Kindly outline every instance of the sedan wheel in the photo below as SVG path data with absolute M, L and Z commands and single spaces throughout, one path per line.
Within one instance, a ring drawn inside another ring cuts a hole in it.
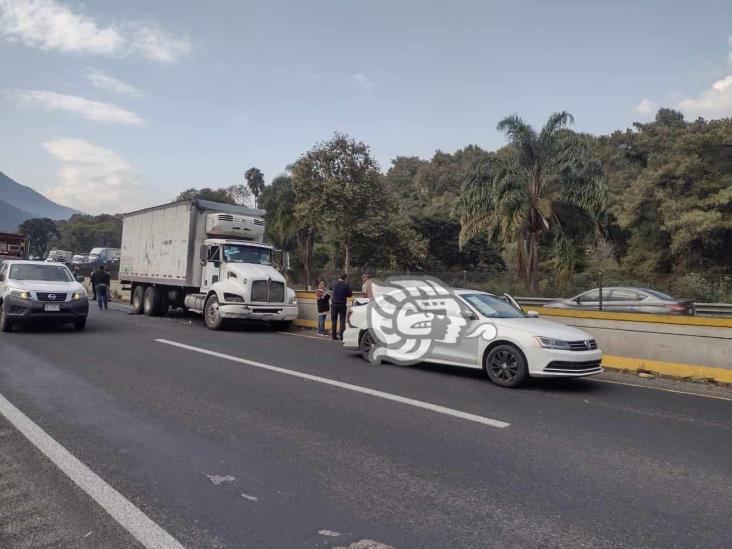
M 516 387 L 522 384 L 528 377 L 528 368 L 524 356 L 515 346 L 508 344 L 504 344 L 494 347 L 485 357 L 484 368 L 490 380 L 495 384 L 504 387 Z
M 375 357 L 374 353 L 377 347 L 376 341 L 370 331 L 366 331 L 361 337 L 359 344 L 359 351 L 363 359 L 373 364 L 380 364 L 380 359 Z

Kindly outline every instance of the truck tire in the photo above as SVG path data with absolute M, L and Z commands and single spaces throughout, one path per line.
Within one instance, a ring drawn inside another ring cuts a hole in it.
M 136 285 L 133 291 L 131 302 L 133 314 L 139 315 L 144 313 L 144 301 L 145 285 Z
M 219 330 L 223 327 L 224 321 L 220 314 L 218 298 L 213 293 L 206 301 L 203 312 L 206 325 L 209 329 L 215 330 Z
M 152 286 L 148 286 L 144 292 L 143 306 L 144 314 L 148 316 L 157 316 L 160 305 L 160 293 L 158 289 Z
M 0 302 L 0 332 L 11 332 L 13 327 L 12 323 L 9 318 L 8 318 L 4 308 L 3 303 Z

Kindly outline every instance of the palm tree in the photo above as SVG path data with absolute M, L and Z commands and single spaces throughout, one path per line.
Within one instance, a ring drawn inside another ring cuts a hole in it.
M 585 139 L 566 128 L 573 122 L 573 116 L 565 111 L 551 115 L 539 134 L 516 114 L 499 121 L 497 129 L 505 133 L 510 146 L 499 152 L 493 162 L 479 166 L 468 176 L 458 206 L 461 222 L 460 246 L 484 231 L 499 239 L 505 246 L 516 245 L 518 271 L 529 291 L 533 293 L 538 291 L 539 246 L 543 235 L 551 234 L 558 251 L 564 250 L 571 236 L 563 230 L 563 220 L 571 220 L 573 226 L 594 226 L 605 206 L 607 187 L 599 162 L 593 160 Z

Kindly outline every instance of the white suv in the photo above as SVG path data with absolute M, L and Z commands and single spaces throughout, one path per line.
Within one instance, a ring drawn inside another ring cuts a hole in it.
M 82 284 L 83 278 L 75 279 L 70 270 L 64 264 L 30 261 L 11 260 L 0 263 L 0 332 L 10 332 L 14 325 L 27 324 L 38 320 L 53 321 L 60 323 L 73 323 L 77 331 L 85 328 L 89 305 L 87 294 Z

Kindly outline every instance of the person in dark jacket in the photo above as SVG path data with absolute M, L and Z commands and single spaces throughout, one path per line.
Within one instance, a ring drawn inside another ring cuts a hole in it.
M 347 308 L 347 299 L 353 296 L 352 291 L 349 285 L 346 281 L 346 275 L 342 274 L 332 287 L 331 298 L 331 321 L 332 327 L 331 336 L 334 340 L 338 339 L 342 341 L 345 328 Z M 340 317 L 340 326 L 338 321 Z
M 318 335 L 326 337 L 327 333 L 325 326 L 327 313 L 330 309 L 330 296 L 327 291 L 325 285 L 325 281 L 322 280 L 317 283 L 316 297 L 318 320 Z
M 91 275 L 91 284 L 95 291 L 97 302 L 100 310 L 104 309 L 108 309 L 109 293 L 109 288 L 111 284 L 111 276 L 106 272 L 106 268 L 103 264 Z

